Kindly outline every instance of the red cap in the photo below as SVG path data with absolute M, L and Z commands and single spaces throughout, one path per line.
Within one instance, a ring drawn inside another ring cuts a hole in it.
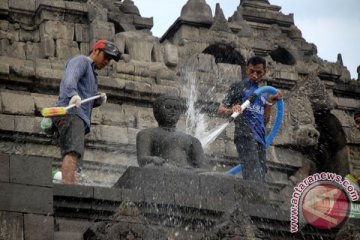
M 93 45 L 92 50 L 93 51 L 95 51 L 97 49 L 103 50 L 106 54 L 116 61 L 119 61 L 121 56 L 121 54 L 119 50 L 114 43 L 113 43 L 109 41 L 105 40 L 101 39 L 103 40 L 99 40 Z
M 93 45 L 92 50 L 93 51 L 95 51 L 97 49 L 103 49 L 105 48 L 105 44 L 106 40 L 99 40 Z

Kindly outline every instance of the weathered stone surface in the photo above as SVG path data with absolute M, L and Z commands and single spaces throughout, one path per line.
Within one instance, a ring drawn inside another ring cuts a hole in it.
M 52 216 L 48 216 L 31 214 L 26 214 L 25 213 L 24 218 L 25 239 L 34 240 L 50 240 L 54 239 L 54 220 Z
M 10 131 L 14 131 L 15 129 L 15 116 L 10 115 L 6 115 L 2 114 L 0 116 L 1 121 L 0 122 L 0 129 Z
M 207 145 L 205 149 L 206 149 L 206 153 L 213 156 L 220 155 L 225 155 L 225 150 L 226 146 L 225 141 L 220 139 L 216 139 L 211 143 Z
M 54 239 L 59 240 L 66 240 L 70 239 L 75 240 L 83 240 L 82 233 L 72 232 L 55 232 L 54 235 Z
M 80 43 L 80 54 L 86 55 L 90 52 L 90 48 L 91 48 L 88 43 Z
M 38 29 L 27 29 L 21 28 L 20 31 L 19 36 L 19 40 L 22 41 L 32 43 L 38 43 L 40 40 L 40 33 Z
M 140 130 L 141 129 L 132 128 L 128 128 L 128 134 L 129 144 L 137 145 L 136 144 L 136 137 L 138 133 Z
M 40 123 L 36 118 L 27 116 L 17 116 L 16 115 L 14 125 L 15 123 L 15 131 L 19 132 L 28 133 L 38 133 L 41 131 L 40 127 Z
M 10 10 L 11 8 L 19 10 L 31 11 L 34 12 L 35 10 L 35 4 L 36 0 L 29 0 L 25 5 L 23 1 L 19 0 L 11 0 L 13 1 L 9 1 L 9 6 Z
M 36 9 L 40 7 L 40 6 L 44 7 L 42 6 L 47 6 L 55 8 L 65 8 L 65 2 L 60 0 L 49 1 L 47 0 L 38 0 L 34 3 L 36 3 Z
M 34 62 L 30 60 L 31 61 L 22 61 L 17 60 L 16 63 L 12 64 L 10 69 L 11 71 L 11 72 L 15 73 L 15 80 L 17 76 L 23 78 L 31 78 L 35 76 L 35 69 Z
M 0 154 L 0 181 L 3 182 L 9 182 L 10 178 L 10 160 L 9 156 L 4 154 Z
M 144 129 L 154 127 L 158 126 L 157 125 L 155 118 L 153 116 L 152 109 L 138 109 L 141 110 L 137 112 L 136 119 L 136 123 L 137 123 L 136 127 L 139 129 Z
M 87 8 L 82 2 L 70 1 L 65 1 L 65 6 L 66 10 L 70 11 L 79 12 L 87 13 Z
M 138 238 L 143 239 L 165 239 L 162 232 L 161 234 L 150 226 L 137 208 L 134 203 L 130 202 L 123 202 L 116 210 L 114 215 L 111 216 L 108 221 L 94 224 L 87 229 L 84 233 L 84 239 L 88 240 L 96 238 L 100 240 L 121 238 L 128 239 L 134 239 Z
M 34 102 L 33 98 L 29 95 L 25 95 L 14 92 L 2 92 L 0 93 L 2 102 L 3 110 L 4 113 L 20 114 L 20 113 L 24 115 L 32 115 L 34 112 Z
M 42 53 L 41 46 L 39 43 L 30 44 L 30 43 L 26 45 L 26 58 L 30 60 L 36 60 L 34 59 L 38 58 L 42 57 Z
M 251 223 L 251 219 L 244 211 L 241 207 L 236 208 L 234 207 L 231 212 L 226 214 L 222 219 L 219 224 L 215 226 L 213 232 L 209 232 L 204 235 L 207 236 L 201 239 L 257 239 L 261 239 L 265 235 L 261 231 L 254 227 Z
M 2 62 L 0 65 L 0 74 L 4 75 L 8 75 L 10 71 L 10 64 L 8 63 Z
M 100 140 L 103 141 L 117 143 L 128 144 L 127 131 L 127 129 L 125 128 L 113 126 L 97 125 L 99 126 L 93 126 L 90 134 L 88 138 L 89 139 L 96 141 Z
M 89 35 L 91 42 L 92 43 L 98 39 L 106 39 L 112 41 L 113 41 L 115 32 L 114 25 L 113 23 L 102 21 L 96 20 L 92 22 L 89 27 Z
M 56 225 L 57 223 L 58 231 L 64 233 L 64 232 L 73 233 L 78 233 L 82 238 L 82 233 L 86 231 L 86 230 L 94 223 L 90 221 L 86 221 L 82 219 L 70 219 L 58 217 L 55 220 Z
M 32 94 L 32 95 L 34 98 L 35 107 L 37 111 L 41 111 L 42 108 L 54 106 L 56 102 L 57 98 L 54 96 L 50 95 L 36 94 Z
M 44 35 L 46 36 L 42 36 L 41 43 L 41 49 L 43 56 L 43 57 L 47 58 L 48 57 L 54 57 L 55 53 L 55 41 L 51 37 Z
M 142 190 L 125 189 L 121 189 L 122 193 L 122 197 L 123 201 L 141 202 L 145 200 L 145 198 L 144 194 Z
M 38 156 L 20 156 L 12 155 L 10 158 L 10 182 L 20 184 L 34 185 L 36 186 L 51 187 L 52 185 L 51 178 L 51 174 L 52 158 L 46 158 Z
M 294 167 L 299 167 L 302 165 L 301 160 L 303 159 L 303 155 L 299 152 L 298 151 L 285 148 L 277 147 L 270 147 L 268 152 L 267 161 L 276 163 L 277 164 L 281 164 L 288 165 Z M 284 160 L 286 159 L 287 161 Z
M 14 42 L 8 46 L 9 48 L 7 52 L 8 56 L 16 58 L 26 59 L 25 48 L 25 43 L 19 42 Z
M 73 56 L 78 55 L 79 55 L 80 51 L 79 50 L 78 45 L 75 41 L 66 39 L 58 39 L 57 38 L 55 46 L 58 59 L 63 59 L 67 60 Z
M 101 201 L 105 201 L 109 200 L 112 201 L 121 202 L 122 200 L 122 189 L 114 188 L 107 188 L 95 187 L 94 190 L 94 199 L 97 199 Z
M 2 196 L 0 199 L 0 210 L 10 211 L 15 212 L 21 212 L 39 214 L 51 214 L 53 211 L 53 192 L 51 188 L 45 187 L 29 186 L 16 184 L 6 183 L 0 183 L 0 189 Z
M 168 66 L 173 67 L 177 65 L 179 61 L 178 58 L 178 54 L 177 47 L 169 43 L 166 43 L 164 47 L 165 53 L 164 60 L 165 58 L 165 64 Z
M 75 40 L 78 42 L 83 42 L 87 43 L 91 40 L 90 39 L 88 31 L 88 26 L 85 24 L 75 24 L 74 27 L 75 25 L 74 31 L 75 29 Z
M 212 23 L 213 19 L 212 18 L 212 14 L 210 6 L 203 0 L 191 0 L 186 3 L 183 7 L 181 11 L 181 16 L 179 17 L 183 20 L 198 23 Z
M 144 33 L 140 34 L 127 33 L 126 35 L 125 33 L 126 39 L 126 46 L 131 57 L 131 59 L 141 61 L 147 62 L 151 62 L 152 60 L 152 53 L 155 41 L 155 37 L 151 42 L 151 37 Z
M 3 11 L 8 11 L 9 9 L 9 1 L 7 0 L 0 0 L 0 10 Z
M 23 216 L 21 213 L 17 213 L 2 211 L 0 211 L 0 220 L 1 224 L 0 227 L 0 231 L 2 239 L 11 240 L 23 239 L 24 229 Z
M 63 196 L 67 197 L 67 196 L 71 197 L 86 198 L 90 199 L 94 197 L 94 187 L 92 186 L 72 185 L 54 184 L 53 193 L 54 191 L 54 196 Z
M 258 194 L 264 193 L 264 188 L 257 193 L 255 189 L 260 189 L 261 185 L 256 187 L 256 183 L 248 182 L 239 183 L 239 180 L 230 175 L 211 172 L 205 172 L 198 174 L 191 171 L 169 168 L 140 168 L 130 167 L 122 176 L 113 187 L 119 188 L 132 189 L 144 192 L 146 202 L 163 203 L 176 203 L 176 205 L 209 209 L 216 201 L 220 202 L 224 201 L 229 204 L 224 208 L 231 207 L 234 202 L 238 200 L 263 203 L 265 195 L 260 198 Z M 243 192 L 245 188 L 249 192 Z M 194 196 L 189 199 L 188 196 Z
M 55 145 L 41 145 L 34 143 L 28 143 L 22 146 L 22 154 L 32 156 L 41 156 L 53 158 L 58 158 L 61 156 L 59 148 L 54 144 Z

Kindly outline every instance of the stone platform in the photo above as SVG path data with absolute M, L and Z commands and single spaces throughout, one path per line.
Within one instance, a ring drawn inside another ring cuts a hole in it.
M 336 239 L 337 231 L 321 232 L 306 225 L 298 234 L 290 234 L 290 211 L 272 204 L 267 197 L 267 188 L 258 184 L 220 173 L 179 169 L 129 167 L 113 187 L 53 184 L 51 180 L 51 158 L 39 157 L 28 157 L 2 154 L 0 158 L 0 218 L 1 222 L 0 231 L 5 240 L 18 240 L 25 236 L 25 240 L 72 240 L 89 239 L 102 231 L 108 236 L 112 234 L 133 234 L 141 239 L 227 239 L 231 236 L 241 239 Z
M 129 167 L 113 187 L 109 188 L 90 186 L 74 186 L 58 184 L 54 186 L 54 214 L 59 232 L 68 231 L 70 223 L 75 220 L 81 223 L 76 231 L 95 234 L 101 224 L 110 229 L 117 228 L 117 232 L 124 227 L 116 227 L 117 224 L 126 222 L 127 226 L 137 225 L 134 235 L 146 239 L 147 233 L 152 232 L 152 239 L 211 239 L 215 236 L 225 236 L 222 227 L 228 225 L 235 212 L 241 212 L 237 218 L 241 218 L 235 227 L 232 223 L 227 227 L 237 232 L 236 227 L 240 229 L 236 236 L 240 236 L 245 239 L 335 239 L 336 232 L 319 233 L 316 229 L 306 226 L 299 235 L 290 233 L 290 212 L 275 205 L 271 205 L 267 195 L 266 187 L 221 173 L 159 168 L 147 168 Z M 129 208 L 123 207 L 128 203 L 134 204 Z M 106 234 L 114 234 L 113 230 Z

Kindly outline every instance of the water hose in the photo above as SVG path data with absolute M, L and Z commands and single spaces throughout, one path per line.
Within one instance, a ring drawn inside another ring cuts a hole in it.
M 282 122 L 284 109 L 284 104 L 282 99 L 277 100 L 277 113 L 274 124 L 272 129 L 266 138 L 265 144 L 265 148 L 268 148 L 271 144 L 276 136 L 280 128 Z M 263 95 L 261 94 L 267 93 L 273 95 L 277 94 L 277 89 L 273 87 L 269 86 L 263 86 L 254 91 L 254 93 L 241 105 L 241 109 L 243 110 L 256 100 L 257 97 Z M 235 175 L 241 171 L 241 166 L 240 164 L 235 167 L 229 170 L 228 173 L 232 175 Z M 229 119 L 229 122 L 231 122 L 241 113 L 235 112 L 234 112 Z

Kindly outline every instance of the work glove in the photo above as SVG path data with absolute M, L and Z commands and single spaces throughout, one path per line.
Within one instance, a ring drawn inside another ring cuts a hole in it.
M 101 105 L 106 103 L 107 101 L 107 97 L 106 93 L 98 93 L 100 96 L 100 102 L 101 100 L 100 105 Z
M 100 98 L 97 98 L 94 102 L 94 106 L 92 107 L 96 107 L 94 108 L 98 107 L 103 104 L 107 102 L 107 97 L 106 93 L 99 93 L 101 92 L 97 93 L 97 95 L 100 95 Z
M 77 108 L 80 107 L 81 103 L 81 99 L 79 95 L 74 95 L 70 100 L 69 105 L 75 104 L 75 105 Z

